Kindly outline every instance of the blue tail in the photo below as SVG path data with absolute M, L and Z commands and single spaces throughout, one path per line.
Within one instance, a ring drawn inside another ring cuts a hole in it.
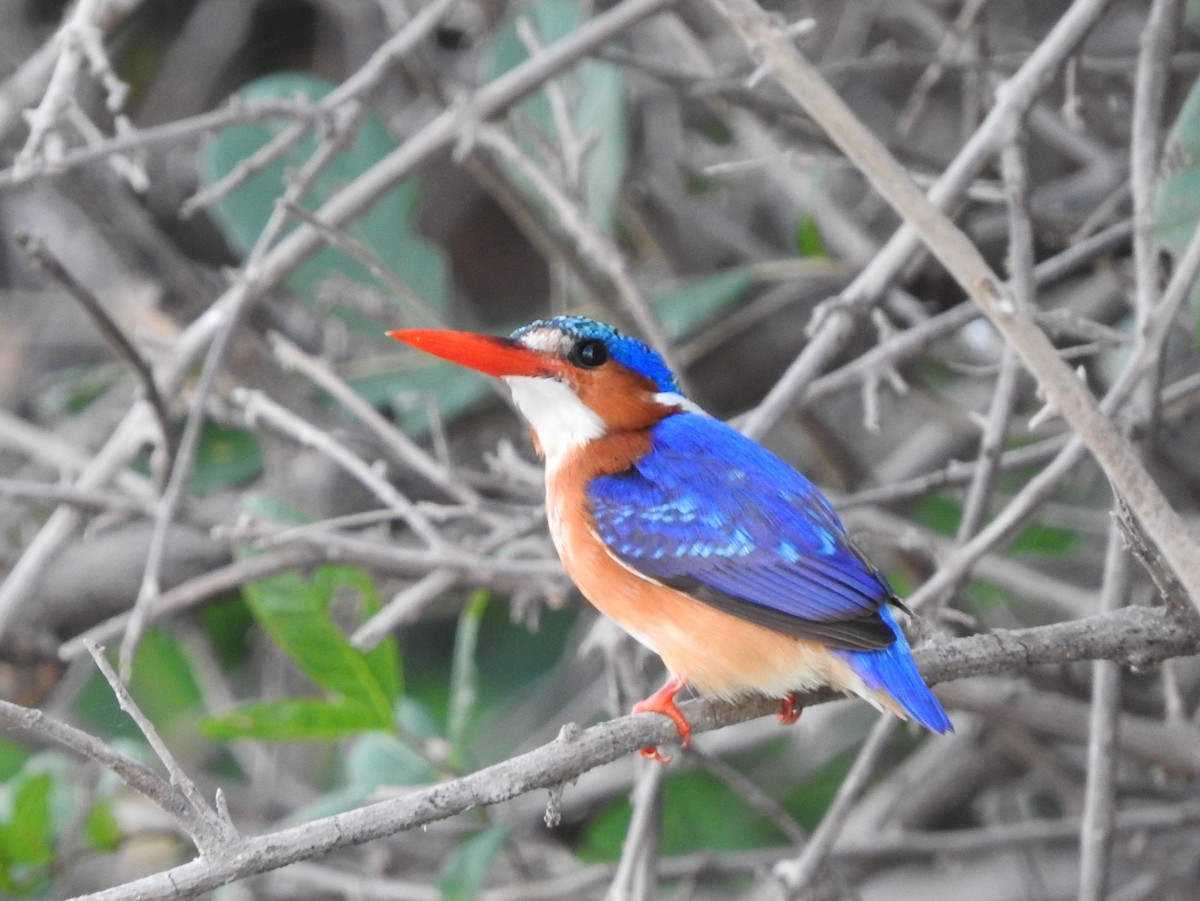
M 837 651 L 851 666 L 869 688 L 887 693 L 914 719 L 932 731 L 942 734 L 953 731 L 952 725 L 940 703 L 925 683 L 916 668 L 907 640 L 895 620 L 888 606 L 884 605 L 878 613 L 896 635 L 896 641 L 885 649 L 870 651 Z

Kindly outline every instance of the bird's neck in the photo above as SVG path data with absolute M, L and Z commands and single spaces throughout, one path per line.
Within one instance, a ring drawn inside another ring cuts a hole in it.
M 613 390 L 601 391 L 589 385 L 584 390 L 553 379 L 509 376 L 508 381 L 515 403 L 532 427 L 535 446 L 546 461 L 548 472 L 559 468 L 570 458 L 600 455 L 597 459 L 609 459 L 613 447 L 624 447 L 626 455 L 633 446 L 649 448 L 649 429 L 665 417 L 677 411 L 682 400 L 676 395 L 662 395 L 639 385 L 611 386 Z M 638 439 L 606 441 L 624 435 L 642 435 Z M 625 462 L 624 469 L 646 450 Z

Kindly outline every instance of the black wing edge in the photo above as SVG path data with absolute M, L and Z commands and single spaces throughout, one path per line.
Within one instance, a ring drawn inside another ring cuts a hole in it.
M 816 641 L 833 648 L 857 651 L 881 650 L 890 646 L 897 639 L 891 628 L 874 611 L 861 617 L 825 621 L 807 620 L 725 593 L 692 577 L 684 576 L 660 580 L 663 584 L 682 592 L 708 605 L 738 618 L 793 637 Z M 880 598 L 880 604 L 897 600 L 890 596 Z

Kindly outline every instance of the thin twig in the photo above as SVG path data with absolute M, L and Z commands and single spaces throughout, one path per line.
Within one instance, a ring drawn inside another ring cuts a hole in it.
M 145 615 L 147 625 L 239 588 L 251 582 L 322 561 L 310 549 L 302 547 L 286 547 L 239 560 L 182 583 L 161 594 Z M 65 661 L 73 660 L 85 652 L 87 643 L 104 643 L 118 637 L 126 630 L 130 613 L 124 612 L 92 627 L 79 635 L 64 642 L 59 649 L 59 658 Z
M 51 160 L 40 157 L 21 165 L 0 171 L 0 187 L 10 187 L 39 178 L 57 176 L 83 165 L 119 154 L 199 140 L 231 125 L 262 122 L 280 118 L 304 120 L 311 128 L 312 121 L 327 115 L 307 100 L 287 99 L 269 99 L 246 101 L 234 99 L 219 109 L 111 136 L 100 142 L 72 148 Z
M 477 505 L 480 501 L 478 493 L 406 436 L 359 395 L 324 362 L 308 354 L 281 334 L 272 331 L 267 337 L 275 358 L 284 369 L 298 372 L 316 386 L 327 392 L 351 414 L 365 425 L 396 461 L 411 468 L 429 482 L 463 503 Z
M 15 237 L 25 253 L 38 268 L 76 300 L 119 356 L 132 368 L 153 411 L 160 430 L 160 446 L 164 449 L 163 471 L 169 472 L 175 461 L 175 444 L 167 403 L 160 392 L 152 369 L 137 348 L 107 311 L 91 290 L 76 278 L 47 246 L 41 237 L 29 231 L 18 230 Z
M 675 364 L 671 342 L 642 292 L 635 285 L 624 258 L 612 240 L 587 213 L 581 205 L 550 178 L 546 172 L 529 158 L 516 143 L 497 127 L 481 125 L 475 133 L 475 141 L 518 172 L 522 178 L 535 188 L 540 199 L 550 207 L 554 219 L 573 239 L 581 255 L 606 276 L 615 289 L 619 300 L 650 342 L 661 352 L 665 361 L 679 375 L 679 367 Z
M 261 423 L 306 446 L 318 450 L 370 491 L 382 502 L 402 515 L 406 523 L 433 549 L 445 544 L 440 534 L 420 509 L 400 491 L 383 477 L 377 469 L 352 452 L 325 431 L 285 407 L 261 391 L 238 388 L 231 393 L 231 401 L 242 410 L 248 424 Z
M 53 485 L 40 482 L 26 481 L 0 477 L 0 495 L 22 500 L 39 503 L 63 504 L 94 512 L 111 511 L 131 512 L 146 515 L 152 507 L 145 502 L 120 494 L 97 490 L 87 490 L 68 485 Z
M 620 859 L 606 896 L 606 901 L 643 901 L 657 896 L 656 883 L 663 799 L 662 790 L 667 767 L 644 760 L 631 797 L 632 815 L 622 846 Z
M 192 835 L 197 827 L 195 813 L 180 792 L 147 766 L 118 752 L 106 741 L 53 718 L 42 711 L 0 700 L 0 721 L 6 735 L 16 733 L 39 742 L 47 741 L 94 761 L 116 775 L 123 783 L 141 794 L 174 819 L 184 834 Z
M 26 142 L 17 157 L 18 165 L 31 160 L 43 151 L 47 137 L 60 121 L 75 92 L 78 75 L 85 58 L 84 41 L 97 39 L 88 35 L 94 32 L 104 0 L 78 0 L 71 12 L 55 34 L 58 55 L 43 97 L 37 108 L 26 115 L 29 132 Z
M 1011 294 L 963 232 L 915 186 L 875 136 L 866 129 L 769 16 L 752 0 L 714 0 L 752 47 L 767 57 L 773 76 L 823 127 L 911 226 L 1017 352 L 1028 369 L 1036 375 L 1050 402 L 1079 434 L 1118 492 L 1124 497 L 1200 609 L 1200 546 L 1128 443 L 1113 426 L 1086 387 L 1060 359 L 1043 331 L 1016 305 Z
M 217 810 L 209 805 L 195 784 L 181 767 L 153 725 L 142 712 L 108 662 L 101 648 L 90 641 L 84 645 L 113 691 L 120 707 L 134 722 L 167 770 L 171 784 L 179 790 L 194 815 L 190 832 L 202 856 L 217 855 L 238 846 L 241 837 L 232 822 L 220 816 Z
M 1015 74 L 998 89 L 988 115 L 929 191 L 929 200 L 944 210 L 958 199 L 1010 133 L 1011 123 L 1024 115 L 1055 74 L 1064 59 L 1077 47 L 1104 11 L 1111 0 L 1076 0 Z M 862 308 L 878 299 L 919 244 L 914 224 L 906 222 L 874 257 L 839 298 L 839 305 L 829 310 L 806 347 L 746 420 L 743 430 L 753 436 L 761 436 L 787 411 L 796 393 L 819 373 L 853 332 L 854 321 Z M 727 0 L 711 0 L 730 19 L 762 14 L 754 4 Z
M 333 106 L 338 125 L 304 164 L 291 174 L 280 205 L 275 206 L 243 265 L 243 279 L 250 285 L 267 255 L 275 247 L 287 221 L 287 203 L 298 204 L 318 176 L 339 154 L 367 112 L 360 96 L 380 80 L 395 60 L 412 50 L 434 27 L 453 0 L 438 0 L 385 43 L 360 70 L 329 97 L 352 98 Z M 231 305 L 206 354 L 202 372 L 193 393 L 176 460 L 157 510 L 143 578 L 119 653 L 121 672 L 128 678 L 135 647 L 140 637 L 146 608 L 160 593 L 160 573 L 166 550 L 166 536 L 190 476 L 205 417 L 207 403 L 242 318 L 258 296 L 253 290 L 245 290 Z M 428 541 L 434 533 L 414 527 Z
M 406 281 L 387 265 L 368 247 L 362 242 L 353 238 L 343 230 L 329 226 L 318 217 L 293 201 L 281 199 L 280 203 L 290 215 L 314 228 L 330 246 L 343 252 L 364 266 L 373 276 L 381 281 L 404 303 L 408 305 L 419 320 L 429 326 L 446 326 L 444 317 Z
M 879 763 L 880 758 L 896 731 L 900 721 L 890 714 L 881 714 L 826 810 L 819 825 L 797 858 L 777 864 L 773 874 L 782 884 L 789 898 L 800 897 L 812 881 L 821 866 L 827 859 L 854 805 L 865 790 Z
M 1092 695 L 1088 731 L 1087 768 L 1080 840 L 1080 875 L 1078 901 L 1100 901 L 1108 895 L 1112 833 L 1116 812 L 1117 733 L 1119 728 L 1121 689 L 1121 668 L 1111 660 L 1097 660 L 1092 662 Z M 1120 528 L 1114 521 L 1110 527 L 1099 613 L 1116 611 L 1127 602 L 1132 573 L 1129 554 L 1125 548 Z

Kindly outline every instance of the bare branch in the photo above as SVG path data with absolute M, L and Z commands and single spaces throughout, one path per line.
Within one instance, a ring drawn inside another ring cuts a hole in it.
M 673 723 L 651 713 L 618 718 L 578 732 L 464 777 L 338 815 L 242 841 L 236 853 L 217 859 L 201 859 L 115 888 L 84 896 L 79 901 L 148 901 L 189 897 L 232 881 L 341 848 L 367 842 L 484 805 L 500 803 L 527 792 L 568 783 L 582 773 L 648 745 L 666 744 L 678 737 Z M 1200 632 L 1195 623 L 1163 610 L 1126 608 L 1112 614 L 1056 625 L 976 636 L 915 651 L 922 674 L 930 683 L 991 673 L 1025 671 L 1037 664 L 1100 658 L 1146 665 L 1200 650 Z M 681 709 L 697 733 L 778 712 L 778 701 L 764 698 L 733 705 L 704 699 L 683 703 Z M 829 691 L 802 697 L 805 707 L 834 697 Z M 1009 701 L 998 699 L 995 708 L 1010 710 Z

